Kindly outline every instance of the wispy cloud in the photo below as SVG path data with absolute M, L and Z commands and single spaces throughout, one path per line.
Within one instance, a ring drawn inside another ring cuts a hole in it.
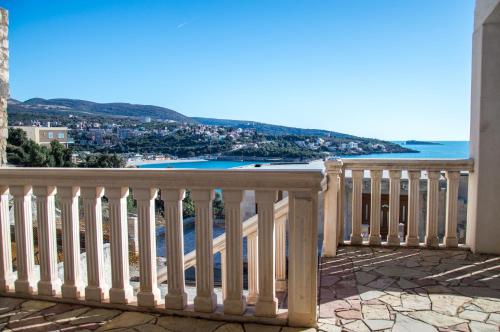
M 197 19 L 190 19 L 192 20 L 188 20 L 179 24 L 178 24 L 176 28 L 179 29 L 180 29 L 191 23 L 195 21 Z

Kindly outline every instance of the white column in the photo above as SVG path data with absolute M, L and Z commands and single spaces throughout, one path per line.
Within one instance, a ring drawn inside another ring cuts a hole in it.
M 400 186 L 401 170 L 390 170 L 389 173 L 390 178 L 389 201 L 389 223 L 387 241 L 388 245 L 393 246 L 400 246 L 400 241 L 398 233 L 399 223 L 400 196 Z
M 31 294 L 36 291 L 36 285 L 34 271 L 34 254 L 33 233 L 32 210 L 32 204 L 31 200 L 32 188 L 29 186 L 13 186 L 9 189 L 14 198 L 14 210 L 15 228 L 17 277 L 15 284 L 15 291 L 18 293 Z
M 129 194 L 129 189 L 125 187 L 106 188 L 106 196 L 109 202 L 109 214 L 111 230 L 110 238 L 111 252 L 111 264 L 112 284 L 109 293 L 110 303 L 116 303 L 127 304 L 133 301 L 133 290 L 130 284 L 129 269 L 128 244 L 127 198 Z
M 381 243 L 380 227 L 381 205 L 381 186 L 382 170 L 370 170 L 371 186 L 371 205 L 370 222 L 370 226 L 369 245 L 380 245 Z
M 324 234 L 322 255 L 325 257 L 335 257 L 338 241 L 338 197 L 341 168 L 342 164 L 341 161 L 329 161 L 327 164 L 327 175 L 328 185 L 327 189 L 324 193 Z
M 40 280 L 38 283 L 38 293 L 41 295 L 53 296 L 60 292 L 61 282 L 58 276 L 57 263 L 57 245 L 56 234 L 55 211 L 55 201 L 54 196 L 56 193 L 56 188 L 53 186 L 35 186 L 33 190 L 36 200 L 38 228 L 38 242 L 40 261 Z
M 62 236 L 64 259 L 64 281 L 62 287 L 62 297 L 67 298 L 76 299 L 80 298 L 83 294 L 84 287 L 80 275 L 80 236 L 79 215 L 78 198 L 80 194 L 80 187 L 58 187 L 58 195 L 60 199 L 62 230 Z
M 362 244 L 361 228 L 362 220 L 362 192 L 363 170 L 352 170 L 352 231 L 350 239 L 352 245 L 357 245 Z
M 258 249 L 259 261 L 258 259 L 259 270 L 258 279 L 259 293 L 254 313 L 258 316 L 274 317 L 277 313 L 278 303 L 275 292 L 275 232 L 274 205 L 276 198 L 276 191 L 272 190 L 267 191 L 263 190 L 256 190 L 256 200 L 258 211 Z
M 104 192 L 104 187 L 81 187 L 81 195 L 83 199 L 83 206 L 85 225 L 85 243 L 87 267 L 87 285 L 85 289 L 85 299 L 88 301 L 94 301 L 101 302 L 108 298 L 108 286 L 105 282 L 104 275 L 103 246 L 102 215 L 102 207 L 101 198 Z
M 155 208 L 155 200 L 157 193 L 157 189 L 153 188 L 133 188 L 133 195 L 137 202 L 139 243 L 139 252 L 140 286 L 137 295 L 138 306 L 153 307 L 159 304 L 160 300 L 160 291 L 157 285 L 156 239 Z
M 207 189 L 205 190 L 192 190 L 191 195 L 195 205 L 195 221 L 196 243 L 196 282 L 197 294 L 194 300 L 194 307 L 195 311 L 204 312 L 213 312 L 217 305 L 217 298 L 214 292 L 213 243 L 213 219 L 212 202 L 214 198 L 214 191 Z
M 500 162 L 500 154 L 498 150 L 500 143 L 500 50 L 498 45 L 500 38 L 500 0 L 477 0 L 476 5 L 472 50 L 472 87 L 470 133 L 470 157 L 474 159 L 474 170 L 469 174 L 466 242 L 475 253 L 483 253 L 500 254 L 500 206 L 499 201 L 500 179 L 498 175 Z
M 247 302 L 250 304 L 254 304 L 257 302 L 258 294 L 258 237 L 257 232 L 247 235 L 247 267 L 248 289 Z
M 338 209 L 337 212 L 337 220 L 338 230 L 337 234 L 338 244 L 344 244 L 344 230 L 345 216 L 344 212 L 345 206 L 345 173 L 343 170 L 339 177 L 339 188 L 337 200 Z
M 10 222 L 9 213 L 9 188 L 6 186 L 0 186 L 0 292 L 8 292 L 14 290 L 14 276 L 12 266 L 12 258 Z
M 184 259 L 183 212 L 182 200 L 185 198 L 185 189 L 175 189 L 161 188 L 161 195 L 164 202 L 167 227 L 166 235 L 167 253 L 167 268 L 168 292 L 165 298 L 165 307 L 168 309 L 174 309 L 181 310 L 185 308 L 187 304 L 187 294 L 185 290 Z
M 288 291 L 288 317 L 289 325 L 294 326 L 315 326 L 317 318 L 317 254 L 317 216 L 318 210 L 317 197 L 317 193 L 313 192 L 290 192 L 289 201 L 290 206 L 289 223 L 289 236 L 290 240 L 289 253 L 289 289 L 294 291 Z
M 288 214 L 285 214 L 276 219 L 276 287 L 276 291 L 286 291 L 287 287 L 286 272 L 286 259 L 287 261 L 286 252 L 286 226 L 287 222 Z
M 444 239 L 444 243 L 446 247 L 458 247 L 457 230 L 457 214 L 458 192 L 460 173 L 459 171 L 446 171 L 447 186 L 446 199 L 445 235 Z
M 427 174 L 428 179 L 427 184 L 427 218 L 426 231 L 425 242 L 427 246 L 432 247 L 439 247 L 438 228 L 439 190 L 439 180 L 441 175 L 439 171 L 428 171 Z
M 241 205 L 243 197 L 243 190 L 224 190 L 223 195 L 225 212 L 226 232 L 225 267 L 223 275 L 223 283 L 226 296 L 224 300 L 224 313 L 229 314 L 241 315 L 245 312 L 246 304 L 246 300 L 243 294 L 243 239 L 242 224 Z
M 222 295 L 223 303 L 227 297 L 227 260 L 226 249 L 224 248 L 220 250 L 221 264 L 221 285 Z
M 419 246 L 419 238 L 418 234 L 419 224 L 419 217 L 420 213 L 419 206 L 419 198 L 421 170 L 409 170 L 408 173 L 409 180 L 408 199 L 408 224 L 407 228 L 408 230 L 406 238 L 406 246 Z

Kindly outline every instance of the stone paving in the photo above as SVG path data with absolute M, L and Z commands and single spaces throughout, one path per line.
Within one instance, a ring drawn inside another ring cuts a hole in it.
M 347 247 L 340 247 L 336 258 L 324 259 L 320 262 L 320 290 L 319 294 L 320 327 L 336 331 L 500 331 L 500 256 L 475 255 L 467 251 L 459 250 L 436 250 L 401 248 L 363 247 Z
M 400 248 L 396 249 L 376 247 L 340 247 L 337 257 L 320 261 L 319 323 L 317 329 L 302 329 L 245 323 L 235 323 L 99 308 L 34 300 L 25 300 L 0 296 L 0 330 L 7 331 L 127 331 L 144 332 L 149 331 L 198 332 L 292 332 L 305 331 L 309 332 L 368 331 L 500 331 L 500 256 L 476 255 L 462 250 L 433 250 Z

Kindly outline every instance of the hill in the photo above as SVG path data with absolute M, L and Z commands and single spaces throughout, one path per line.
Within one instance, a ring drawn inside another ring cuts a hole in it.
M 267 135 L 290 135 L 313 136 L 321 136 L 319 137 L 329 136 L 337 138 L 354 138 L 354 136 L 342 133 L 318 129 L 307 129 L 283 126 L 264 123 L 252 121 L 240 120 L 217 119 L 213 118 L 193 117 L 193 119 L 199 123 L 207 125 L 213 125 L 229 127 L 237 127 L 245 129 L 256 129 L 260 133 Z
M 79 113 L 102 116 L 121 117 L 129 117 L 138 118 L 149 117 L 160 120 L 171 120 L 179 122 L 195 123 L 193 119 L 170 109 L 157 106 L 132 104 L 126 103 L 99 103 L 82 100 L 72 99 L 52 99 L 34 98 L 21 102 L 13 99 L 9 100 L 8 109 L 9 114 L 14 114 L 20 112 L 30 113 L 36 115 L 46 115 L 48 114 L 55 115 L 62 112 L 69 113 Z

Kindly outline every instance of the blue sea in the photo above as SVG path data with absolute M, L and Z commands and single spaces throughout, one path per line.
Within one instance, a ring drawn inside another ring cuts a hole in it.
M 394 159 L 398 158 L 405 159 L 465 159 L 469 158 L 469 141 L 433 141 L 434 143 L 438 143 L 438 145 L 404 145 L 405 141 L 394 141 L 394 142 L 410 149 L 420 151 L 416 153 L 393 153 L 373 154 L 358 156 L 346 156 L 341 158 L 361 158 L 365 159 L 370 158 L 387 158 Z
M 189 161 L 173 162 L 169 162 L 154 164 L 146 164 L 137 166 L 140 168 L 165 168 L 188 169 L 228 169 L 248 165 L 255 164 L 255 161 L 250 162 L 242 161 L 219 161 L 211 160 L 209 161 L 201 160 L 199 161 Z

